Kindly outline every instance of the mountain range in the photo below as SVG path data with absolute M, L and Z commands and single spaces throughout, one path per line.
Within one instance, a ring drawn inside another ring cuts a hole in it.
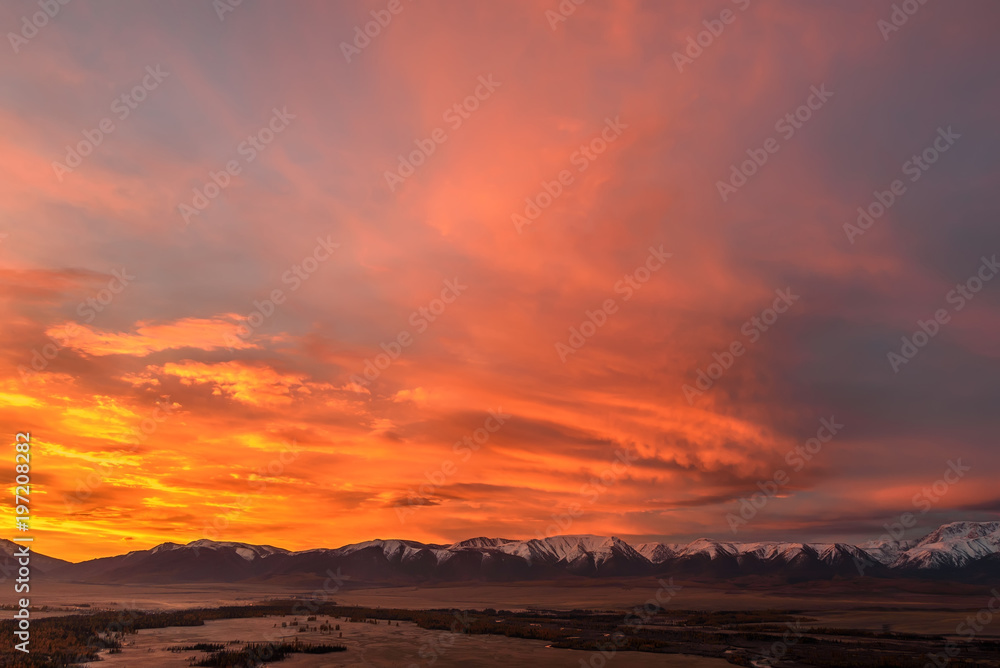
M 995 582 L 1000 576 L 1000 521 L 984 522 L 956 522 L 942 526 L 922 539 L 904 542 L 883 539 L 862 544 L 773 542 L 742 543 L 700 539 L 687 544 L 646 543 L 631 545 L 618 538 L 580 535 L 523 540 L 479 537 L 450 544 L 427 544 L 409 540 L 374 540 L 331 549 L 321 548 L 295 552 L 265 545 L 199 540 L 186 544 L 168 543 L 122 555 L 73 563 L 32 553 L 33 572 L 61 580 L 97 583 L 241 582 L 281 579 L 290 580 L 339 572 L 354 584 L 409 584 L 454 581 L 525 581 L 574 577 L 609 577 L 663 575 L 702 579 L 727 579 L 758 575 L 788 582 L 865 576 L 930 578 L 980 583 Z M 12 555 L 16 544 L 0 540 L 0 572 L 8 574 L 17 570 Z

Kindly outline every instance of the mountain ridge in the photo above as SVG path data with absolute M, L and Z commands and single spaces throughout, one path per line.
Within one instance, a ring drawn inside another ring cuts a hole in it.
M 201 539 L 185 544 L 167 542 L 149 549 L 74 563 L 57 560 L 46 562 L 45 573 L 61 579 L 89 582 L 102 581 L 157 583 L 262 580 L 319 574 L 338 568 L 358 582 L 385 583 L 410 583 L 465 580 L 511 581 L 583 576 L 590 577 L 672 574 L 691 577 L 730 578 L 745 576 L 768 576 L 791 581 L 853 577 L 861 575 L 926 577 L 973 581 L 1000 575 L 1000 522 L 952 522 L 915 541 L 870 541 L 862 545 L 777 541 L 733 542 L 703 538 L 687 543 L 629 543 L 615 536 L 570 535 L 520 540 L 502 538 L 474 537 L 446 545 L 401 539 L 378 539 L 331 548 L 292 551 L 268 545 Z

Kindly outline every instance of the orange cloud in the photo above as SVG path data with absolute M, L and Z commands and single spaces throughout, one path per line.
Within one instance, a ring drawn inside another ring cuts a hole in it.
M 215 318 L 185 318 L 174 322 L 158 323 L 149 321 L 137 323 L 134 333 L 118 333 L 97 330 L 86 325 L 65 324 L 48 329 L 47 334 L 64 342 L 69 347 L 92 356 L 120 355 L 143 356 L 159 351 L 186 348 L 194 348 L 205 350 L 257 348 L 257 344 L 246 341 L 236 335 L 236 328 L 239 318 L 236 314 L 226 314 Z
M 329 389 L 328 385 L 310 383 L 303 374 L 283 374 L 265 366 L 233 362 L 214 364 L 191 362 L 175 363 L 171 362 L 164 365 L 160 371 L 162 374 L 177 377 L 186 385 L 208 384 L 213 386 L 212 393 L 218 396 L 227 396 L 241 402 L 253 405 L 281 405 L 308 398 L 318 390 Z

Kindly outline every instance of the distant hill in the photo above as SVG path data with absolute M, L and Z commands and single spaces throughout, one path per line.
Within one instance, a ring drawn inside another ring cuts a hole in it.
M 0 539 L 0 582 L 13 580 L 17 578 L 17 572 L 21 565 L 18 557 L 14 557 L 15 552 L 20 551 L 21 547 L 26 545 L 31 548 L 29 565 L 32 575 L 50 573 L 63 567 L 72 566 L 70 562 L 35 553 L 31 543 L 16 543 L 9 540 Z

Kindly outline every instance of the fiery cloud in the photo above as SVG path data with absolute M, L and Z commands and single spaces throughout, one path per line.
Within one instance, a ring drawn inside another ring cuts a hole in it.
M 997 88 L 983 85 L 995 66 L 996 3 L 929 4 L 888 39 L 879 27 L 891 3 L 583 3 L 565 21 L 547 16 L 559 3 L 525 0 L 504 5 L 408 6 L 372 44 L 347 59 L 339 45 L 371 16 L 369 5 L 244 3 L 220 22 L 210 6 L 71 5 L 0 68 L 10 94 L 0 106 L 0 233 L 0 401 L 3 423 L 33 432 L 47 509 L 37 523 L 46 552 L 71 559 L 160 543 L 210 537 L 304 548 L 392 536 L 445 542 L 477 535 L 534 537 L 574 502 L 585 511 L 558 531 L 678 540 L 731 535 L 724 516 L 782 469 L 791 481 L 743 533 L 756 537 L 871 538 L 957 455 L 973 468 L 922 520 L 988 519 L 999 511 L 994 490 L 1000 285 L 988 284 L 897 374 L 885 359 L 1000 247 L 996 224 Z M 903 172 L 903 165 L 950 125 L 961 137 L 852 243 L 843 230 Z M 122 120 L 111 106 L 158 66 L 170 75 Z M 798 471 L 789 462 L 831 415 L 845 427 Z M 71 173 L 55 172 L 108 115 L 116 125 Z M 738 17 L 694 57 L 686 47 L 726 7 Z M 807 115 L 794 116 L 816 89 L 833 93 Z M 450 302 L 442 297 L 446 280 L 469 286 Z M 291 118 L 278 134 L 268 126 L 276 109 Z M 337 241 L 337 252 L 317 252 L 318 240 Z M 784 312 L 775 294 L 798 296 Z

